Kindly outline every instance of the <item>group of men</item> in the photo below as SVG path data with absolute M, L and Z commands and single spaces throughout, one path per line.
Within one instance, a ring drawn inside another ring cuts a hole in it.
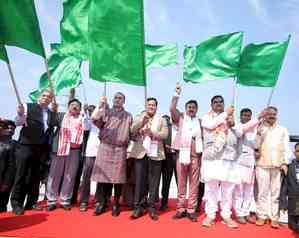
M 58 199 L 63 209 L 70 210 L 72 205 L 77 199 L 80 184 L 80 211 L 85 212 L 88 207 L 91 181 L 97 182 L 94 215 L 100 215 L 106 211 L 113 190 L 112 215 L 117 216 L 121 213 L 120 196 L 129 197 L 126 193 L 131 192 L 131 201 L 126 201 L 134 208 L 130 219 L 136 219 L 142 216 L 146 208 L 151 219 L 158 220 L 156 204 L 159 199 L 159 186 L 162 174 L 162 196 L 160 210 L 165 211 L 168 206 L 168 198 L 171 179 L 174 171 L 178 190 L 177 208 L 173 219 L 189 218 L 192 222 L 197 222 L 198 213 L 203 197 L 205 201 L 204 209 L 206 216 L 201 225 L 209 228 L 214 224 L 219 202 L 221 209 L 220 215 L 224 223 L 231 228 L 237 228 L 239 224 L 252 223 L 261 226 L 270 218 L 272 228 L 278 228 L 279 208 L 279 197 L 282 173 L 286 174 L 290 156 L 288 131 L 277 123 L 277 108 L 269 107 L 262 111 L 255 120 L 252 116 L 252 111 L 247 108 L 241 110 L 240 123 L 235 122 L 234 109 L 231 105 L 225 109 L 223 96 L 218 95 L 211 98 L 211 110 L 200 119 L 197 115 L 198 105 L 196 100 L 186 101 L 184 113 L 176 109 L 182 90 L 178 84 L 170 106 L 170 116 L 157 114 L 158 102 L 156 98 L 147 98 L 145 110 L 133 118 L 131 114 L 124 109 L 125 95 L 119 92 L 114 95 L 112 107 L 109 107 L 106 96 L 101 98 L 98 106 L 83 107 L 78 99 L 69 100 L 67 112 L 58 112 L 58 105 L 52 102 L 53 96 L 51 91 L 45 90 L 39 98 L 37 103 L 30 103 L 18 106 L 15 123 L 2 120 L 0 128 L 0 155 L 1 159 L 0 180 L 1 210 L 5 212 L 9 194 L 13 211 L 16 215 L 22 215 L 26 209 L 42 210 L 38 202 L 40 181 L 45 181 L 46 187 L 47 210 L 51 211 L 57 208 Z M 18 142 L 11 139 L 15 126 L 22 126 Z M 255 199 L 257 220 L 250 215 L 250 204 Z M 232 219 L 232 210 L 236 211 L 236 221 Z M 188 202 L 185 208 L 188 187 Z

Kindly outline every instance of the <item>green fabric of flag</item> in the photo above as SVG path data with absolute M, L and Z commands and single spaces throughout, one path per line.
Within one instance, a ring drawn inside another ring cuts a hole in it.
M 6 50 L 4 44 L 1 43 L 1 40 L 0 42 L 0 60 L 2 60 L 8 63 L 9 63 L 9 61 Z
M 82 80 L 80 67 L 81 67 L 82 60 L 76 57 L 72 56 L 63 56 L 59 55 L 57 50 L 59 47 L 58 43 L 51 45 L 52 50 L 52 54 L 48 61 L 49 67 L 51 74 L 51 80 L 53 81 L 54 87 L 55 95 L 59 95 L 63 89 L 74 88 L 78 86 Z M 40 94 L 43 90 L 49 88 L 49 81 L 46 72 L 41 77 L 39 82 L 39 86 L 38 90 L 31 92 L 29 96 L 32 101 L 36 101 Z
M 239 64 L 242 45 L 243 33 L 241 32 L 234 33 L 216 36 L 209 39 L 205 41 L 194 47 L 186 47 L 184 51 L 184 80 L 187 82 L 200 83 L 212 80 L 233 77 L 237 75 L 238 68 Z
M 143 1 L 139 0 L 102 0 L 100 1 L 93 1 L 91 5 L 89 21 L 89 33 L 90 55 L 90 65 L 89 72 L 92 79 L 103 82 L 112 82 L 129 84 L 134 85 L 144 86 L 146 82 L 145 75 L 145 57 L 144 34 L 143 7 Z
M 0 35 L 3 40 L 5 45 L 14 46 L 22 48 L 30 51 L 43 57 L 45 57 L 44 52 L 42 40 L 35 8 L 34 0 L 0 0 Z
M 289 43 L 290 38 L 284 42 L 271 42 L 259 44 L 250 44 L 245 47 L 242 53 L 240 63 L 240 67 L 238 75 L 237 83 L 243 85 L 247 86 L 266 87 L 274 87 L 277 81 Z
M 147 68 L 152 67 L 163 67 L 171 65 L 179 63 L 178 62 L 178 48 L 176 44 L 162 45 L 148 45 L 148 43 L 145 47 L 146 62 L 146 66 Z
M 63 17 L 60 23 L 61 42 L 60 49 L 60 55 L 73 55 L 82 59 L 87 60 L 89 55 L 88 36 L 88 20 L 90 5 L 92 1 L 90 0 L 64 0 L 63 5 Z

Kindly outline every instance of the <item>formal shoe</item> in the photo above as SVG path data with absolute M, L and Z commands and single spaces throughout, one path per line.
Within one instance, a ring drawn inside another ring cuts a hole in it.
M 70 211 L 71 209 L 71 205 L 70 204 L 66 204 L 61 206 L 65 211 Z
M 249 215 L 245 217 L 246 221 L 251 224 L 255 224 L 256 223 L 256 219 L 254 215 Z
M 197 222 L 198 220 L 197 219 L 197 215 L 194 211 L 193 213 L 187 213 L 187 218 L 192 222 Z
M 248 221 L 244 218 L 246 217 L 238 216 L 237 215 L 236 220 L 239 224 L 246 224 L 247 222 Z
M 80 208 L 80 212 L 83 212 L 87 211 L 87 203 L 81 203 L 80 206 L 79 210 Z
M 280 226 L 278 222 L 273 220 L 271 222 L 271 227 L 275 229 L 278 229 Z
M 168 209 L 168 205 L 166 204 L 161 204 L 160 209 L 159 207 L 159 211 L 166 211 Z
M 115 203 L 112 207 L 112 216 L 116 217 L 120 215 L 120 204 L 119 203 Z
M 15 215 L 23 215 L 24 213 L 24 209 L 23 208 L 18 206 L 18 207 L 13 208 L 12 210 Z
M 233 220 L 230 218 L 226 218 L 224 219 L 223 217 L 222 222 L 225 224 L 230 228 L 231 228 L 235 229 L 239 227 L 237 223 Z
M 265 225 L 266 220 L 261 218 L 258 218 L 255 223 L 257 226 L 261 226 Z
M 149 215 L 151 219 L 155 221 L 158 220 L 158 216 L 157 212 L 155 208 L 151 208 L 149 211 Z
M 52 211 L 56 209 L 57 208 L 55 204 L 50 204 L 52 205 L 48 205 L 46 209 L 48 211 Z
M 177 219 L 180 219 L 186 217 L 187 215 L 186 211 L 181 212 L 177 211 L 176 214 L 171 218 L 175 220 Z
M 202 223 L 202 226 L 210 228 L 208 227 L 211 227 L 213 224 L 214 226 L 214 219 L 210 218 L 211 217 L 206 216 Z
M 98 216 L 104 213 L 105 211 L 105 206 L 101 204 L 100 204 L 96 205 L 96 206 L 95 210 L 93 214 L 94 216 Z
M 32 204 L 34 205 L 27 205 L 25 206 L 25 210 L 28 210 L 41 211 L 43 210 L 43 208 L 37 204 Z
M 143 209 L 141 208 L 135 208 L 133 211 L 133 212 L 130 217 L 132 219 L 136 219 L 142 216 L 143 214 Z

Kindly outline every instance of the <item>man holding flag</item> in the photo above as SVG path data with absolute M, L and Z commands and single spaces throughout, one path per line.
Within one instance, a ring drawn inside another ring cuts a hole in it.
M 21 215 L 24 213 L 23 204 L 27 194 L 27 198 L 25 208 L 26 209 L 42 210 L 37 204 L 39 193 L 39 187 L 41 176 L 41 163 L 47 158 L 49 151 L 50 141 L 54 128 L 56 125 L 56 120 L 57 104 L 52 103 L 52 111 L 48 108 L 53 98 L 53 93 L 48 90 L 44 90 L 36 103 L 19 104 L 17 108 L 17 116 L 15 122 L 17 126 L 22 126 L 19 138 L 19 144 L 16 149 L 16 175 L 13 189 L 11 197 L 11 203 L 13 211 L 16 215 Z

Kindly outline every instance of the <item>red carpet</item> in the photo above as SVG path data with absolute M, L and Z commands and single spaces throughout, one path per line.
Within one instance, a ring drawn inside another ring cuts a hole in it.
M 158 221 L 152 221 L 147 214 L 138 220 L 130 220 L 129 218 L 131 211 L 123 211 L 119 217 L 115 218 L 111 216 L 111 209 L 104 214 L 98 217 L 92 216 L 93 208 L 84 213 L 80 213 L 78 207 L 73 207 L 71 211 L 65 211 L 61 209 L 57 209 L 52 212 L 31 212 L 27 212 L 22 216 L 16 216 L 11 213 L 5 213 L 0 215 L 0 237 L 19 237 L 25 238 L 29 237 L 44 238 L 91 238 L 95 237 L 112 238 L 116 237 L 129 238 L 161 238 L 159 237 L 168 238 L 216 238 L 281 238 L 298 237 L 284 225 L 280 229 L 275 230 L 266 225 L 262 227 L 258 227 L 254 225 L 242 225 L 239 229 L 235 230 L 229 229 L 218 220 L 215 226 L 211 228 L 205 228 L 201 226 L 201 222 L 204 218 L 204 214 L 200 214 L 199 223 L 192 223 L 186 219 L 172 221 L 171 217 L 175 212 L 174 201 L 171 201 L 171 208 L 167 211 L 160 214 Z

